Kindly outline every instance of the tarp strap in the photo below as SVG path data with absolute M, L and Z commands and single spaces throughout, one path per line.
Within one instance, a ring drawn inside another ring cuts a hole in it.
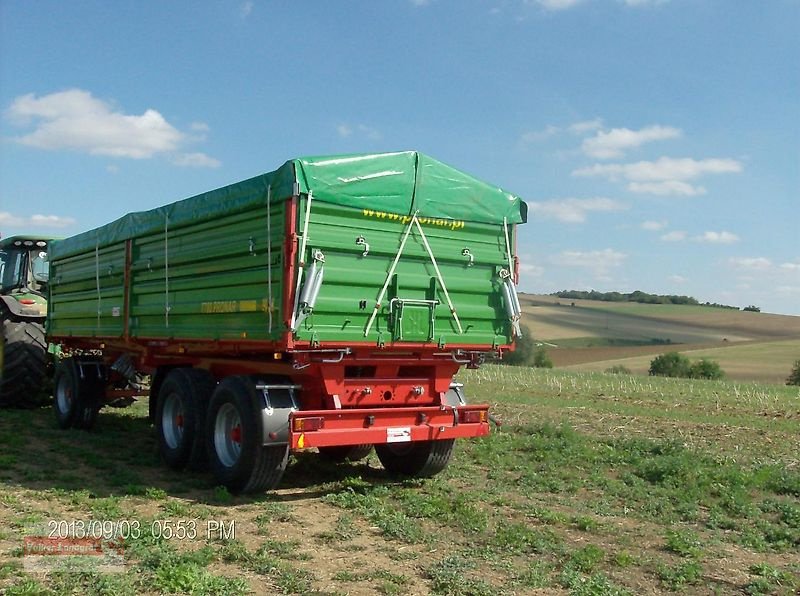
M 306 207 L 300 251 L 298 257 L 298 271 L 296 283 L 294 305 L 290 328 L 294 331 L 296 328 L 296 321 L 298 312 L 301 284 L 305 266 L 305 254 L 307 243 L 312 199 L 313 192 L 309 190 L 307 197 Z
M 100 327 L 101 311 L 101 290 L 100 285 L 99 262 L 99 241 L 95 247 L 96 282 L 97 298 L 97 326 L 98 332 Z
M 459 334 L 463 335 L 463 330 L 455 308 L 452 302 L 445 284 L 444 280 L 432 251 L 418 219 L 415 219 L 416 225 L 423 242 L 423 244 L 430 258 L 448 304 L 448 306 L 458 329 Z
M 169 216 L 165 215 L 164 247 L 165 255 L 165 326 L 169 328 L 169 314 L 170 310 L 169 297 L 169 255 L 168 234 Z
M 268 332 L 271 336 L 273 323 L 273 313 L 272 270 L 271 231 L 271 183 L 267 189 L 267 244 L 268 276 L 268 303 L 267 307 L 268 311 Z
M 374 321 L 381 306 L 382 301 L 388 288 L 390 282 L 405 246 L 408 237 L 417 219 L 417 213 L 415 212 L 404 233 L 398 250 L 387 274 L 385 282 L 379 294 L 375 305 L 365 330 L 364 337 L 368 336 L 369 332 Z

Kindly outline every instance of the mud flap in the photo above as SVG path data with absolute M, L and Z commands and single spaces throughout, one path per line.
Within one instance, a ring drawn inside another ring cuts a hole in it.
M 261 393 L 262 399 L 261 407 L 262 427 L 263 431 L 262 444 L 266 446 L 287 444 L 289 439 L 289 417 L 291 413 L 299 409 L 295 392 L 300 389 L 300 385 L 262 384 L 257 384 L 256 389 Z

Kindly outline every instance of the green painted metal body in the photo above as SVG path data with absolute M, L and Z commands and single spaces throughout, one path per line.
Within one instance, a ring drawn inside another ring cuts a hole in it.
M 291 160 L 277 171 L 154 210 L 128 215 L 106 226 L 51 245 L 49 335 L 59 341 L 110 341 L 118 345 L 147 346 L 150 350 L 180 342 L 202 342 L 214 350 L 289 351 L 305 347 L 380 346 L 385 348 L 421 345 L 436 349 L 458 346 L 487 350 L 511 344 L 511 326 L 503 305 L 500 270 L 511 268 L 505 233 L 513 250 L 516 224 L 525 219 L 522 200 L 417 153 Z M 315 302 L 294 331 L 291 323 L 303 310 L 296 289 L 302 293 L 313 271 L 315 254 L 324 272 Z M 385 285 L 384 295 L 370 325 L 374 309 Z M 404 235 L 408 237 L 398 260 Z

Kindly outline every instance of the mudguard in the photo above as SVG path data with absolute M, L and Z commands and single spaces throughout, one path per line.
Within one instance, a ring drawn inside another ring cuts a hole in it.
M 299 409 L 294 393 L 302 387 L 298 385 L 274 384 L 260 383 L 255 386 L 262 396 L 261 411 L 263 435 L 263 446 L 287 444 L 289 440 L 289 417 L 291 413 Z

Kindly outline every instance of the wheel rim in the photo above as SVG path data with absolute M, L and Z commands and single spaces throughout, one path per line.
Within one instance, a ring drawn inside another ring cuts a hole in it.
M 60 413 L 64 414 L 68 413 L 71 409 L 73 401 L 73 395 L 72 388 L 68 386 L 65 378 L 61 377 L 56 387 L 56 403 Z
M 232 404 L 226 403 L 217 412 L 214 429 L 214 444 L 216 453 L 221 463 L 227 467 L 233 467 L 239 459 L 241 454 L 242 429 L 241 424 L 241 418 L 238 411 Z
M 165 442 L 170 449 L 176 449 L 181 445 L 184 434 L 184 412 L 183 401 L 179 395 L 175 393 L 171 393 L 165 398 L 164 407 L 162 413 L 162 431 Z

